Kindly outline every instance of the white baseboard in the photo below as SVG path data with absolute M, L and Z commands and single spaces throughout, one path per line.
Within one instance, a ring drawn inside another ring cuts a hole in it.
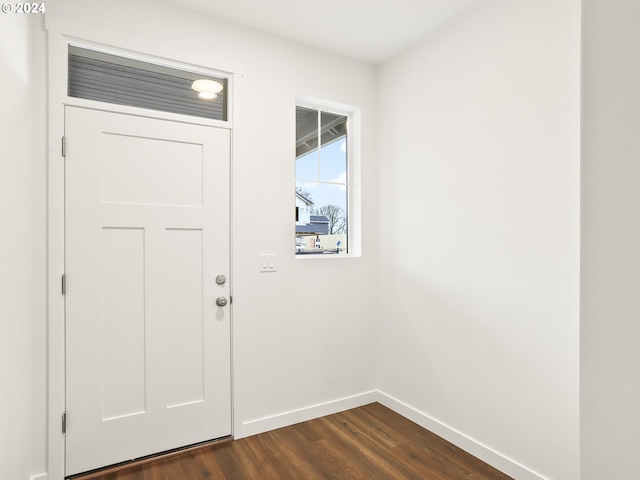
M 366 405 L 371 403 L 378 402 L 448 441 L 504 473 L 518 480 L 549 480 L 541 475 L 531 470 L 447 425 L 425 414 L 405 403 L 381 391 L 375 390 L 356 395 L 277 414 L 270 416 L 244 422 L 240 425 L 236 425 L 233 438 L 238 439 L 288 426 Z M 30 480 L 48 480 L 48 475 L 44 473 L 36 476 L 32 476 Z
M 302 422 L 329 415 L 376 402 L 378 399 L 378 391 L 371 391 L 360 394 L 332 401 L 278 414 L 271 416 L 249 421 L 243 423 L 234 430 L 234 438 L 237 439 L 269 431 Z
M 504 473 L 518 480 L 548 480 L 538 474 L 497 452 L 479 442 L 425 414 L 393 397 L 382 392 L 378 391 L 378 402 L 448 441 Z
M 42 473 L 42 474 L 31 476 L 31 480 L 47 480 L 48 478 L 48 474 L 46 473 Z

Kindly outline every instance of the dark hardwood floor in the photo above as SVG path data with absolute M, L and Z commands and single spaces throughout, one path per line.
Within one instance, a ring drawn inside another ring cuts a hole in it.
M 142 465 L 137 465 L 78 478 L 96 480 L 262 480 L 371 479 L 462 480 L 507 480 L 511 478 L 505 475 L 432 433 L 378 403 L 238 440 L 205 446 L 165 458 L 155 459 Z

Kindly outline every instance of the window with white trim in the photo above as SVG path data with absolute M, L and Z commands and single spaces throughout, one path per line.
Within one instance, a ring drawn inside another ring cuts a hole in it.
M 228 121 L 228 85 L 227 78 L 204 75 L 200 73 L 152 63 L 69 44 L 68 57 L 68 96 L 103 102 L 224 121 Z
M 325 110 L 320 108 L 298 105 L 296 111 L 296 214 L 295 231 L 296 245 L 295 250 L 297 255 L 344 255 L 349 253 L 349 191 L 348 134 L 349 114 Z

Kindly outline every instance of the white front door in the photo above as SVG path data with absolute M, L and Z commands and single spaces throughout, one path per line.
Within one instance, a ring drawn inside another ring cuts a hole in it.
M 230 306 L 217 306 L 217 297 L 229 298 L 229 283 L 217 284 L 217 275 L 229 276 L 229 191 L 230 131 L 225 129 L 72 107 L 65 107 L 67 151 L 65 162 L 66 226 L 66 476 L 231 434 L 230 351 Z

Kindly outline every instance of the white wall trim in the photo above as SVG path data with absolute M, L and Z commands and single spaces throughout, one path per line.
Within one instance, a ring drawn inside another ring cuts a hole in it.
M 301 408 L 245 422 L 234 432 L 234 439 L 238 439 L 293 425 L 377 402 L 450 442 L 472 455 L 485 462 L 504 473 L 519 480 L 550 480 L 533 471 L 449 426 L 437 420 L 392 396 L 378 390 L 374 390 L 359 394 Z M 32 476 L 30 480 L 48 480 L 48 474 L 44 473 L 36 476 Z
M 60 94 L 64 89 L 62 66 L 64 55 L 64 47 L 62 35 L 48 29 L 47 34 L 48 65 L 47 70 L 48 78 L 47 161 L 47 290 L 48 400 L 47 478 L 62 480 L 64 476 L 65 445 L 61 422 L 65 407 L 65 333 L 64 329 L 65 315 L 65 302 L 61 290 L 61 279 L 65 270 L 64 251 L 64 160 L 61 153 L 61 140 L 64 133 L 64 108 Z
M 379 390 L 375 390 L 360 394 L 273 415 L 245 422 L 235 431 L 235 439 L 241 438 L 262 433 L 366 405 L 371 403 L 378 402 L 448 441 L 504 473 L 519 480 L 549 480 L 539 474 L 466 435 L 399 400 Z
M 362 121 L 361 108 L 299 94 L 296 97 L 296 106 L 301 106 L 348 117 L 347 154 L 348 161 L 347 166 L 347 210 L 348 255 L 296 255 L 296 261 L 316 261 L 321 258 L 325 261 L 331 259 L 362 258 L 362 160 L 361 156 L 362 134 Z
M 547 478 L 521 465 L 515 461 L 501 454 L 481 443 L 403 402 L 379 390 L 376 400 L 383 405 L 437 435 L 504 473 L 518 480 L 548 480 Z
M 234 432 L 235 439 L 241 438 L 273 430 L 344 411 L 366 405 L 377 401 L 378 391 L 372 391 L 294 410 L 245 422 Z

